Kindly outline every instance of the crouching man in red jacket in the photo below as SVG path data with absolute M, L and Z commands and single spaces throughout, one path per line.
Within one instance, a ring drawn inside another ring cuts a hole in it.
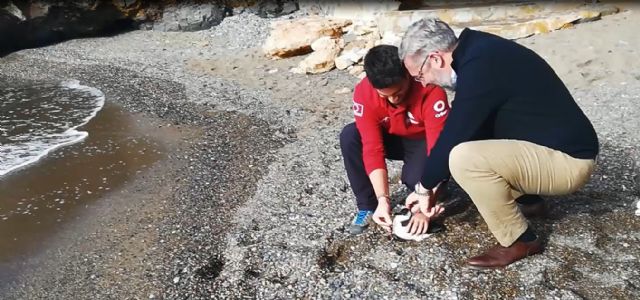
M 353 110 L 356 122 L 346 125 L 340 135 L 340 144 L 348 178 L 356 199 L 358 212 L 351 224 L 349 230 L 352 235 L 362 233 L 367 227 L 370 219 L 387 230 L 391 230 L 391 210 L 387 169 L 385 159 L 403 160 L 401 180 L 411 191 L 422 177 L 424 162 L 430 150 L 435 144 L 445 123 L 450 109 L 445 91 L 441 87 L 434 85 L 424 86 L 414 80 L 406 70 L 399 58 L 397 46 L 381 45 L 370 49 L 364 59 L 364 68 L 367 75 L 355 88 L 353 99 Z M 416 214 L 412 220 L 412 232 L 422 233 L 427 231 L 428 219 L 420 214 Z

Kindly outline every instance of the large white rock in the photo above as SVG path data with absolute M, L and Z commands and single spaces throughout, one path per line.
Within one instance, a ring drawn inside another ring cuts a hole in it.
M 313 42 L 311 45 L 312 50 L 315 51 L 329 50 L 332 49 L 337 46 L 340 49 L 344 47 L 344 41 L 342 38 L 322 37 Z
M 378 16 L 386 12 L 397 10 L 400 6 L 400 1 L 386 0 L 369 0 L 365 1 L 357 0 L 330 1 L 320 0 L 299 0 L 300 9 L 311 11 L 319 11 L 326 16 L 338 18 L 344 18 L 354 20 L 373 20 Z
M 390 31 L 386 31 L 383 35 L 382 39 L 376 41 L 376 45 L 384 44 L 385 45 L 391 45 L 399 47 L 402 41 L 402 39 L 403 33 L 397 33 Z
M 346 69 L 350 66 L 354 64 L 354 62 L 342 56 L 337 56 L 334 62 L 336 68 L 340 70 L 342 70 Z
M 20 9 L 15 5 L 11 2 L 8 2 L 5 7 L 0 7 L 0 9 L 5 10 L 5 11 L 19 19 L 20 21 L 24 21 L 27 19 L 26 18 Z
M 364 72 L 364 67 L 360 65 L 356 65 L 349 69 L 349 73 L 352 75 L 357 76 Z
M 371 20 L 355 20 L 350 31 L 352 34 L 360 36 L 372 33 L 377 30 L 377 24 L 375 21 Z
M 354 64 L 358 62 L 365 56 L 369 49 L 354 48 L 347 51 L 343 51 L 335 60 L 335 65 L 337 69 L 343 70 Z
M 609 5 L 587 5 L 583 2 L 578 1 L 570 2 L 548 2 L 517 4 L 512 3 L 488 5 L 483 6 L 454 8 L 429 9 L 406 11 L 391 11 L 377 17 L 378 27 L 384 38 L 391 33 L 401 36 L 412 23 L 423 18 L 438 18 L 446 22 L 458 33 L 465 27 L 490 32 L 509 39 L 515 39 L 564 28 L 578 22 L 585 22 L 595 20 L 604 15 L 612 14 L 620 11 L 617 7 Z M 391 41 L 380 42 L 386 44 Z
M 292 71 L 295 73 L 303 73 L 314 74 L 326 72 L 334 68 L 335 66 L 335 60 L 344 45 L 344 41 L 340 38 L 323 37 L 313 42 L 311 46 L 314 51 L 308 56 L 300 62 L 298 67 Z
M 315 41 L 322 37 L 338 38 L 342 36 L 343 28 L 351 24 L 351 20 L 341 19 L 329 19 L 316 16 L 312 16 L 294 20 L 276 21 L 271 24 L 272 30 L 263 47 L 263 50 L 266 55 L 273 58 L 284 58 L 308 53 L 312 51 L 311 44 Z

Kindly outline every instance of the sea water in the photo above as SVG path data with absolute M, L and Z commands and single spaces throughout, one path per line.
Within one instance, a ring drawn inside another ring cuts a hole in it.
M 55 149 L 81 141 L 87 137 L 88 133 L 77 129 L 91 120 L 103 107 L 105 100 L 104 94 L 98 89 L 83 85 L 77 81 L 73 80 L 55 83 L 25 84 L 0 84 L 0 179 L 5 175 L 35 163 Z

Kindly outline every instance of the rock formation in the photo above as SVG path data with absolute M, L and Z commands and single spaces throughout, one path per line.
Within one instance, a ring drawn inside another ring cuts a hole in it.
M 291 70 L 296 73 L 305 73 L 314 74 L 326 72 L 334 68 L 335 64 L 334 62 L 341 49 L 344 47 L 344 40 L 341 38 L 335 38 L 333 37 L 325 36 L 314 41 L 311 45 L 313 52 L 302 61 L 300 63 L 297 69 Z
M 353 23 L 349 20 L 337 19 L 329 19 L 317 16 L 312 16 L 294 20 L 282 21 L 277 21 L 272 23 L 272 30 L 263 47 L 263 50 L 268 57 L 277 58 L 284 58 L 309 53 L 312 51 L 311 43 L 323 37 L 338 38 L 343 35 L 343 28 Z
M 473 5 L 472 1 L 467 2 L 441 1 L 387 1 L 381 0 L 364 2 L 351 0 L 338 2 L 311 0 L 300 0 L 300 7 L 308 12 L 316 12 L 318 16 L 273 24 L 271 35 L 264 45 L 264 52 L 270 57 L 281 58 L 310 53 L 311 43 L 322 36 L 338 37 L 342 35 L 345 45 L 334 58 L 331 52 L 313 53 L 298 66 L 290 71 L 297 73 L 316 73 L 336 68 L 362 78 L 364 74 L 360 71 L 362 59 L 369 49 L 376 45 L 385 44 L 399 46 L 405 31 L 414 21 L 423 18 L 438 18 L 446 22 L 458 33 L 465 27 L 488 32 L 510 39 L 517 39 L 570 27 L 577 23 L 592 21 L 609 14 L 618 13 L 618 7 L 594 3 L 566 2 L 499 3 L 493 0 L 481 1 Z M 399 10 L 413 7 L 417 10 Z M 341 19 L 343 23 L 336 22 Z M 333 62 L 328 61 L 333 57 Z M 327 61 L 318 62 L 323 59 Z
M 178 1 L 172 0 L 157 1 L 147 0 L 114 0 L 110 1 L 92 0 L 63 1 L 47 0 L 14 1 L 0 0 L 0 56 L 19 49 L 37 47 L 73 38 L 107 35 L 123 31 L 141 28 L 168 31 L 191 31 L 207 29 L 220 23 L 225 16 L 231 15 L 236 11 L 240 12 L 245 10 L 263 17 L 275 17 L 290 13 L 298 9 L 297 1 L 287 0 L 265 0 L 261 1 L 245 0 Z
M 163 10 L 162 18 L 153 25 L 153 30 L 168 31 L 196 31 L 210 28 L 221 23 L 225 16 L 224 9 L 225 8 L 216 3 L 193 3 L 183 2 L 168 6 Z

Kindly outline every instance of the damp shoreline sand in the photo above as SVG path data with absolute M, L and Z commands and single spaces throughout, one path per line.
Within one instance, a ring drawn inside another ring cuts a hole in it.
M 157 121 L 127 113 L 114 103 L 107 103 L 96 117 L 79 128 L 88 132 L 88 136 L 81 141 L 55 149 L 38 161 L 4 176 L 0 179 L 0 202 L 6 217 L 1 223 L 0 234 L 4 240 L 0 248 L 0 273 L 2 277 L 1 284 L 5 285 L 14 280 L 21 270 L 28 269 L 20 265 L 41 253 L 43 249 L 50 249 L 52 244 L 56 244 L 56 236 L 63 228 L 71 226 L 84 218 L 91 218 L 94 207 L 99 206 L 114 192 L 118 192 L 129 182 L 155 165 L 166 160 L 166 152 L 174 147 L 179 137 L 172 129 L 161 128 Z

